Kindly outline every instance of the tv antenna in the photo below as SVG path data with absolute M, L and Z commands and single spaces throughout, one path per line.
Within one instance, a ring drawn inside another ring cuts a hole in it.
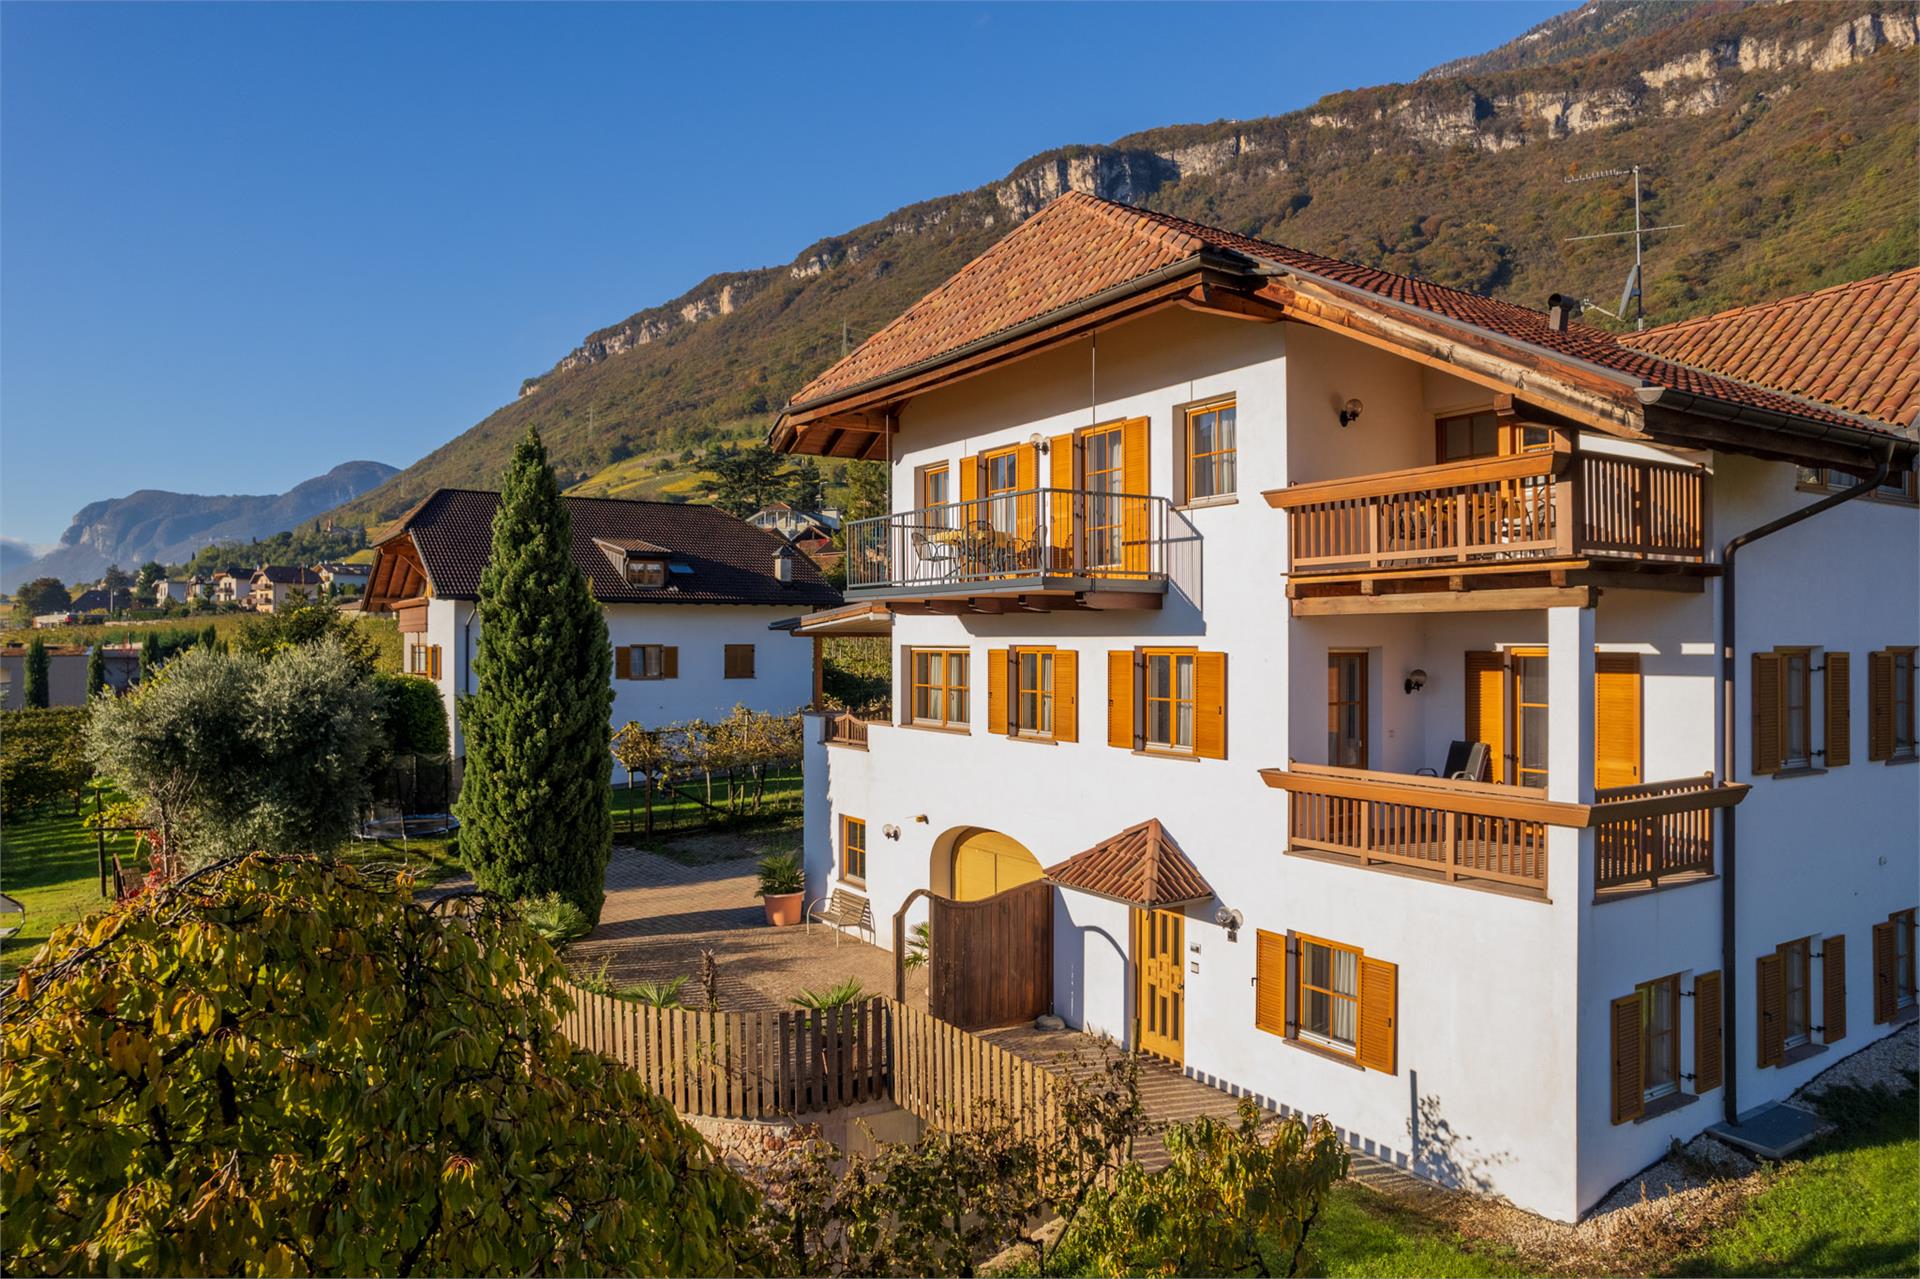
M 1688 224 L 1644 225 L 1642 215 L 1642 167 L 1636 164 L 1627 169 L 1607 169 L 1566 177 L 1563 184 L 1570 185 L 1632 177 L 1634 197 L 1634 229 L 1565 237 L 1564 243 L 1633 236 L 1634 259 L 1621 294 L 1617 313 L 1589 302 L 1589 306 L 1617 320 L 1626 320 L 1628 305 L 1632 305 L 1636 331 L 1645 329 L 1643 290 L 1643 237 L 1651 233 L 1683 228 Z
M 852 340 L 856 335 L 863 340 L 879 330 L 867 329 L 851 325 L 847 320 L 843 319 L 841 327 L 841 350 L 843 358 L 851 350 Z

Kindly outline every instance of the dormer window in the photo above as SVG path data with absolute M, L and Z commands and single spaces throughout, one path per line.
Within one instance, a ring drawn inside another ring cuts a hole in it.
M 649 558 L 638 558 L 629 556 L 625 561 L 625 577 L 629 585 L 646 588 L 660 588 L 665 586 L 667 577 L 667 566 L 664 560 Z

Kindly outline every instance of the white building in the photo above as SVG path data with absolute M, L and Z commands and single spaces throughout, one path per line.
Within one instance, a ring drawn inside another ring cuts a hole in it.
M 896 910 L 923 919 L 921 891 L 975 900 L 1043 876 L 1054 883 L 1050 1003 L 1069 1023 L 1160 1054 L 1209 1083 L 1331 1118 L 1354 1145 L 1434 1180 L 1489 1189 L 1548 1216 L 1571 1220 L 1679 1140 L 1767 1105 L 1914 1013 L 1917 769 L 1914 760 L 1912 658 L 1920 633 L 1911 473 L 1914 378 L 1896 384 L 1904 416 L 1879 419 L 1666 362 L 1575 322 L 1074 194 L 1056 201 L 797 394 L 771 433 L 781 450 L 885 460 L 895 515 L 847 524 L 848 604 L 802 620 L 799 635 L 890 632 L 896 653 L 893 720 L 851 735 L 835 720 L 809 739 L 806 846 L 810 898 L 840 886 L 869 897 L 883 946 Z M 1836 506 L 1740 551 L 1730 721 L 1720 718 L 1726 542 L 1891 464 L 1884 494 Z
M 293 601 L 311 601 L 319 598 L 322 588 L 321 578 L 313 571 L 301 566 L 262 565 L 253 575 L 247 602 L 255 611 L 271 613 Z
M 172 604 L 189 602 L 195 598 L 205 596 L 210 588 L 202 578 L 196 577 L 162 577 L 155 580 L 152 586 L 155 604 L 163 608 Z
M 361 595 L 366 587 L 371 566 L 367 564 L 337 563 L 324 563 L 313 566 L 311 571 L 318 579 L 324 591 L 330 592 L 335 598 L 350 599 Z
M 212 588 L 214 600 L 219 603 L 234 604 L 245 604 L 249 602 L 253 591 L 253 574 L 223 571 L 214 575 Z
M 612 724 L 656 727 L 697 718 L 720 719 L 740 703 L 759 711 L 791 712 L 814 701 L 816 672 L 808 650 L 768 628 L 799 610 L 828 607 L 841 601 L 810 562 L 788 549 L 780 538 L 710 506 L 568 497 L 573 529 L 572 557 L 605 610 L 614 657 Z M 446 700 L 457 755 L 463 753 L 455 698 L 478 690 L 470 667 L 483 618 L 478 611 L 479 584 L 489 554 L 497 493 L 441 489 L 404 515 L 377 549 L 365 602 L 367 612 L 394 611 L 403 637 L 403 669 L 436 680 Z

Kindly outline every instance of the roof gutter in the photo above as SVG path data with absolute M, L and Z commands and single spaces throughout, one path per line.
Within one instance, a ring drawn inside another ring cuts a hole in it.
M 1204 249 L 1195 254 L 1036 317 L 1018 323 L 952 349 L 810 401 L 786 404 L 772 429 L 777 430 L 791 412 L 826 406 L 902 379 L 945 366 L 983 350 L 1072 319 L 1135 293 L 1200 269 L 1211 269 L 1235 275 L 1251 276 L 1259 273 L 1249 269 L 1247 259 L 1222 257 L 1218 250 Z
M 1743 547 L 1873 491 L 1889 476 L 1898 441 L 1884 440 L 1880 459 L 1872 475 L 1846 490 L 1830 495 L 1730 539 L 1722 550 L 1720 587 L 1721 623 L 1722 781 L 1732 783 L 1737 767 L 1735 702 L 1737 554 Z M 1736 1042 L 1737 1012 L 1737 806 L 1723 810 L 1721 829 L 1721 898 L 1724 1095 L 1724 1111 L 1728 1125 L 1738 1125 L 1739 1053 L 1724 1050 Z
M 1909 466 L 1916 448 L 1920 448 L 1913 439 L 1885 427 L 1873 426 L 1864 418 L 1858 426 L 1822 422 L 1752 406 L 1744 406 L 1661 386 L 1642 386 L 1635 392 L 1644 408 L 1658 407 L 1737 424 L 1761 427 L 1811 440 L 1835 442 L 1886 455 L 1884 464 L 1887 469 L 1907 469 L 1893 465 L 1900 452 L 1906 452 Z

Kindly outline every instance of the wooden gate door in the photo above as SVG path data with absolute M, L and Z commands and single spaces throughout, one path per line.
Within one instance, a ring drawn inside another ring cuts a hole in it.
M 1134 953 L 1137 970 L 1139 1049 L 1183 1065 L 1184 1061 L 1184 914 L 1167 910 L 1134 911 Z
M 1043 880 L 1034 880 L 977 901 L 957 901 L 929 894 L 929 1010 L 934 1017 L 966 1030 L 1018 1024 L 1052 1011 L 1052 887 Z

